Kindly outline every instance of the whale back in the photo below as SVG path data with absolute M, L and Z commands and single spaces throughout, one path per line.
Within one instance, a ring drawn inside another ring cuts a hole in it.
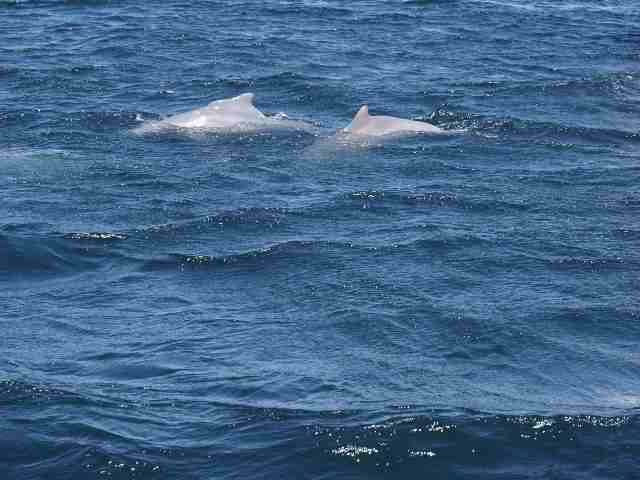
M 363 105 L 360 109 L 351 122 L 344 130 L 347 133 L 369 136 L 398 135 L 416 133 L 444 133 L 444 131 L 437 127 L 426 122 L 405 119 L 389 116 L 370 116 L 367 105 Z
M 241 116 L 249 118 L 264 118 L 264 115 L 255 107 L 253 103 L 255 96 L 253 93 L 245 93 L 238 96 L 227 99 L 210 102 L 206 108 L 209 112 L 223 115 L 228 114 L 236 116 Z
M 169 116 L 161 120 L 148 122 L 133 131 L 139 133 L 156 132 L 174 128 L 185 129 L 212 130 L 219 132 L 229 133 L 279 129 L 289 129 L 304 130 L 315 134 L 316 127 L 303 121 L 291 120 L 284 114 L 270 115 L 266 116 L 252 104 L 256 96 L 252 93 L 245 93 L 234 97 L 213 101 L 201 108 Z
M 364 128 L 369 123 L 370 117 L 368 110 L 368 105 L 363 105 L 359 110 L 354 117 L 352 121 L 345 129 L 345 131 L 350 132 L 354 132 Z
M 249 106 L 253 107 L 253 103 L 256 96 L 252 93 L 245 93 L 234 97 L 210 102 L 208 106 L 215 106 L 226 105 L 230 106 L 232 105 L 236 106 L 245 107 Z

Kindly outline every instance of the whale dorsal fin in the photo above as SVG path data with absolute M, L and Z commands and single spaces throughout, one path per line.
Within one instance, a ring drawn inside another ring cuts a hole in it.
M 217 100 L 213 101 L 208 104 L 208 108 L 212 108 L 216 110 L 223 108 L 237 108 L 238 106 L 243 107 L 253 107 L 253 103 L 255 96 L 253 93 L 245 93 L 238 96 L 225 99 Z
M 363 105 L 356 114 L 348 128 L 350 130 L 358 129 L 364 125 L 369 119 L 368 105 Z
M 255 95 L 252 93 L 245 93 L 231 99 L 239 103 L 252 106 L 255 98 Z

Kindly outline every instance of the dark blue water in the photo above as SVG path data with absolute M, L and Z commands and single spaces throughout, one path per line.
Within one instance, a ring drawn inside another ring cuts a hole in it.
M 441 478 L 448 479 L 639 479 L 640 475 L 640 8 L 635 0 L 516 1 L 183 1 L 41 1 L 0 3 L 0 479 L 303 479 Z M 253 91 L 258 109 L 316 123 L 319 133 L 283 131 L 237 134 L 131 133 L 141 122 Z M 328 137 L 347 124 L 363 102 L 375 113 L 426 120 L 445 129 L 466 129 L 461 135 L 409 138 L 337 149 Z

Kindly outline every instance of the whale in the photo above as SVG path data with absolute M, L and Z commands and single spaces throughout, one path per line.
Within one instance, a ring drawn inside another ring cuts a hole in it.
M 149 121 L 134 131 L 138 133 L 155 132 L 168 129 L 189 130 L 205 130 L 235 132 L 242 132 L 281 128 L 287 128 L 307 130 L 311 130 L 312 126 L 308 123 L 289 119 L 286 115 L 281 113 L 274 116 L 267 116 L 254 106 L 255 95 L 251 93 L 245 93 L 234 97 L 212 101 L 207 106 L 190 111 L 173 115 L 158 121 Z
M 240 125 L 246 124 L 248 125 L 260 123 L 267 117 L 255 107 L 253 103 L 255 98 L 254 93 L 245 93 L 232 98 L 213 101 L 203 108 L 172 116 L 166 119 L 164 123 L 180 128 L 229 128 Z
M 338 129 L 333 135 L 320 139 L 305 149 L 303 156 L 308 159 L 338 159 L 345 149 L 353 151 L 362 150 L 380 146 L 387 142 L 407 136 L 424 134 L 431 135 L 448 135 L 465 132 L 465 130 L 445 130 L 426 122 L 412 120 L 389 116 L 370 115 L 368 105 L 363 105 L 358 111 L 351 122 L 347 127 Z
M 351 122 L 346 128 L 342 129 L 342 133 L 359 136 L 374 137 L 420 134 L 445 134 L 449 132 L 426 122 L 405 119 L 389 116 L 370 115 L 369 110 L 367 105 L 363 105 L 359 110 Z

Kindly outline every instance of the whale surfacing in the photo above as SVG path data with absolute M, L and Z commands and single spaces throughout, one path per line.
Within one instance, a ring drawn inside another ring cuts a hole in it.
M 188 112 L 172 116 L 166 119 L 164 123 L 180 128 L 230 128 L 242 124 L 254 124 L 266 119 L 265 115 L 252 105 L 255 97 L 254 93 L 246 93 L 229 99 L 224 99 L 211 102 L 205 107 Z
M 291 120 L 283 114 L 272 116 L 266 116 L 254 106 L 253 102 L 256 96 L 252 93 L 245 93 L 235 97 L 213 101 L 205 107 L 174 115 L 158 121 L 148 122 L 134 130 L 138 133 L 156 132 L 171 129 L 190 129 L 203 131 L 238 132 L 253 131 L 284 128 L 309 130 L 310 126 L 304 122 Z
M 364 105 L 359 110 L 349 125 L 343 129 L 344 133 L 355 135 L 376 137 L 383 136 L 424 133 L 429 134 L 444 134 L 448 132 L 426 122 L 410 120 L 389 116 L 377 116 L 369 115 L 368 106 Z

